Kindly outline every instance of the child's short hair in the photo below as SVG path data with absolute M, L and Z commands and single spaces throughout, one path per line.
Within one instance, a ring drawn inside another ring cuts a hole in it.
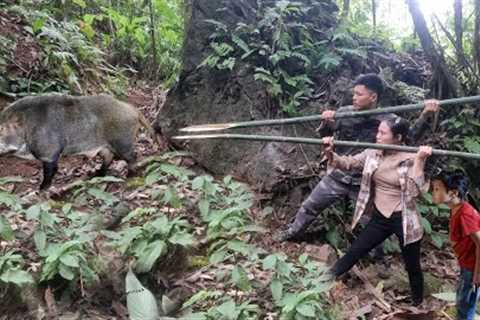
M 466 201 L 468 192 L 469 184 L 469 179 L 462 170 L 456 170 L 452 172 L 443 172 L 432 178 L 432 180 L 439 180 L 443 182 L 445 186 L 447 191 L 456 190 L 460 199 Z

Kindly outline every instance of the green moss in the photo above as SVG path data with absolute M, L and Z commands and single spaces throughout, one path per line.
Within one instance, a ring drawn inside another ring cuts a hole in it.
M 48 203 L 52 209 L 61 209 L 68 203 L 64 201 L 63 201 L 49 200 Z
M 190 259 L 189 267 L 196 269 L 204 267 L 208 265 L 209 264 L 209 260 L 208 257 L 204 256 L 191 256 Z
M 139 188 L 145 186 L 145 178 L 143 177 L 132 177 L 134 178 L 129 178 L 127 181 L 127 188 L 130 189 L 134 189 Z

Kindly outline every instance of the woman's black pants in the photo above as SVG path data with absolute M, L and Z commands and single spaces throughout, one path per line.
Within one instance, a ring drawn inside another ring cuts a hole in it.
M 368 252 L 380 244 L 391 235 L 394 234 L 398 237 L 401 246 L 401 250 L 411 289 L 412 299 L 415 304 L 421 303 L 423 299 L 423 290 L 424 286 L 423 279 L 423 275 L 420 262 L 420 244 L 421 240 L 404 246 L 403 243 L 403 236 L 402 217 L 401 212 L 394 212 L 390 218 L 385 218 L 375 207 L 371 219 L 362 231 L 359 236 L 352 244 L 344 256 L 338 260 L 332 268 L 332 272 L 337 277 L 348 271 L 356 264 L 358 260 L 368 254 Z

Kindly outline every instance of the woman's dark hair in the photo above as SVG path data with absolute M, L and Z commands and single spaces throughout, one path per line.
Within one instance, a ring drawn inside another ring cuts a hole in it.
M 447 191 L 455 190 L 458 191 L 458 195 L 461 200 L 466 200 L 468 192 L 469 184 L 469 178 L 460 170 L 456 170 L 453 172 L 445 172 L 435 177 L 433 179 L 442 181 L 445 185 Z
M 388 125 L 388 126 L 392 132 L 393 136 L 395 137 L 399 135 L 401 136 L 400 142 L 404 144 L 409 144 L 409 136 L 410 126 L 408 121 L 400 117 L 396 116 L 395 117 L 389 118 L 383 121 Z
M 357 78 L 354 83 L 354 86 L 361 85 L 363 85 L 368 89 L 376 93 L 379 98 L 383 93 L 384 91 L 384 85 L 382 80 L 378 75 L 373 73 L 369 73 L 369 74 L 362 75 Z

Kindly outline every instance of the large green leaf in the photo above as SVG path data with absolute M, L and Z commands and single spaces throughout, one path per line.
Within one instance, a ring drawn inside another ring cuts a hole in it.
M 33 277 L 27 271 L 16 269 L 9 269 L 1 274 L 0 279 L 2 281 L 6 283 L 13 283 L 19 285 L 21 285 L 34 282 Z
M 314 318 L 316 317 L 315 307 L 311 304 L 305 302 L 300 304 L 296 307 L 296 311 L 302 315 L 307 317 Z
M 132 271 L 133 270 L 129 269 L 126 278 L 127 308 L 129 313 L 130 320 L 159 320 L 159 312 L 156 300 L 154 295 L 147 289 L 143 286 Z
M 65 254 L 60 257 L 60 261 L 67 266 L 71 267 L 76 268 L 80 267 L 78 257 L 70 254 Z
M 0 215 L 0 238 L 9 241 L 13 240 L 15 238 L 13 230 L 7 218 L 2 215 Z
M 87 188 L 87 193 L 99 200 L 103 201 L 109 206 L 113 205 L 114 203 L 119 201 L 119 199 L 115 196 L 113 194 L 109 193 L 97 188 Z
M 235 302 L 231 299 L 228 300 L 216 308 L 216 312 L 217 310 L 221 315 L 223 319 L 233 320 L 237 320 L 238 312 L 236 308 Z
M 71 267 L 68 266 L 62 263 L 61 262 L 58 266 L 58 270 L 60 275 L 65 279 L 70 281 L 74 279 L 75 278 L 75 274 Z
M 47 238 L 46 233 L 42 230 L 36 230 L 34 234 L 34 242 L 38 251 L 41 256 L 44 256 L 47 243 Z
M 245 291 L 249 291 L 251 290 L 251 286 L 247 273 L 243 267 L 238 265 L 236 265 L 232 271 L 232 279 L 235 284 L 242 290 Z
M 270 284 L 270 288 L 272 293 L 272 296 L 276 302 L 277 302 L 281 301 L 283 294 L 283 283 L 278 279 L 273 279 Z
M 174 232 L 172 236 L 168 239 L 169 242 L 173 244 L 178 244 L 186 247 L 189 246 L 193 245 L 194 241 L 194 239 L 193 235 L 189 234 L 189 233 L 177 231 L 178 232 Z
M 149 244 L 146 248 L 138 257 L 137 263 L 135 267 L 137 271 L 141 273 L 150 271 L 157 260 L 163 254 L 166 249 L 166 245 L 164 241 L 158 240 Z

